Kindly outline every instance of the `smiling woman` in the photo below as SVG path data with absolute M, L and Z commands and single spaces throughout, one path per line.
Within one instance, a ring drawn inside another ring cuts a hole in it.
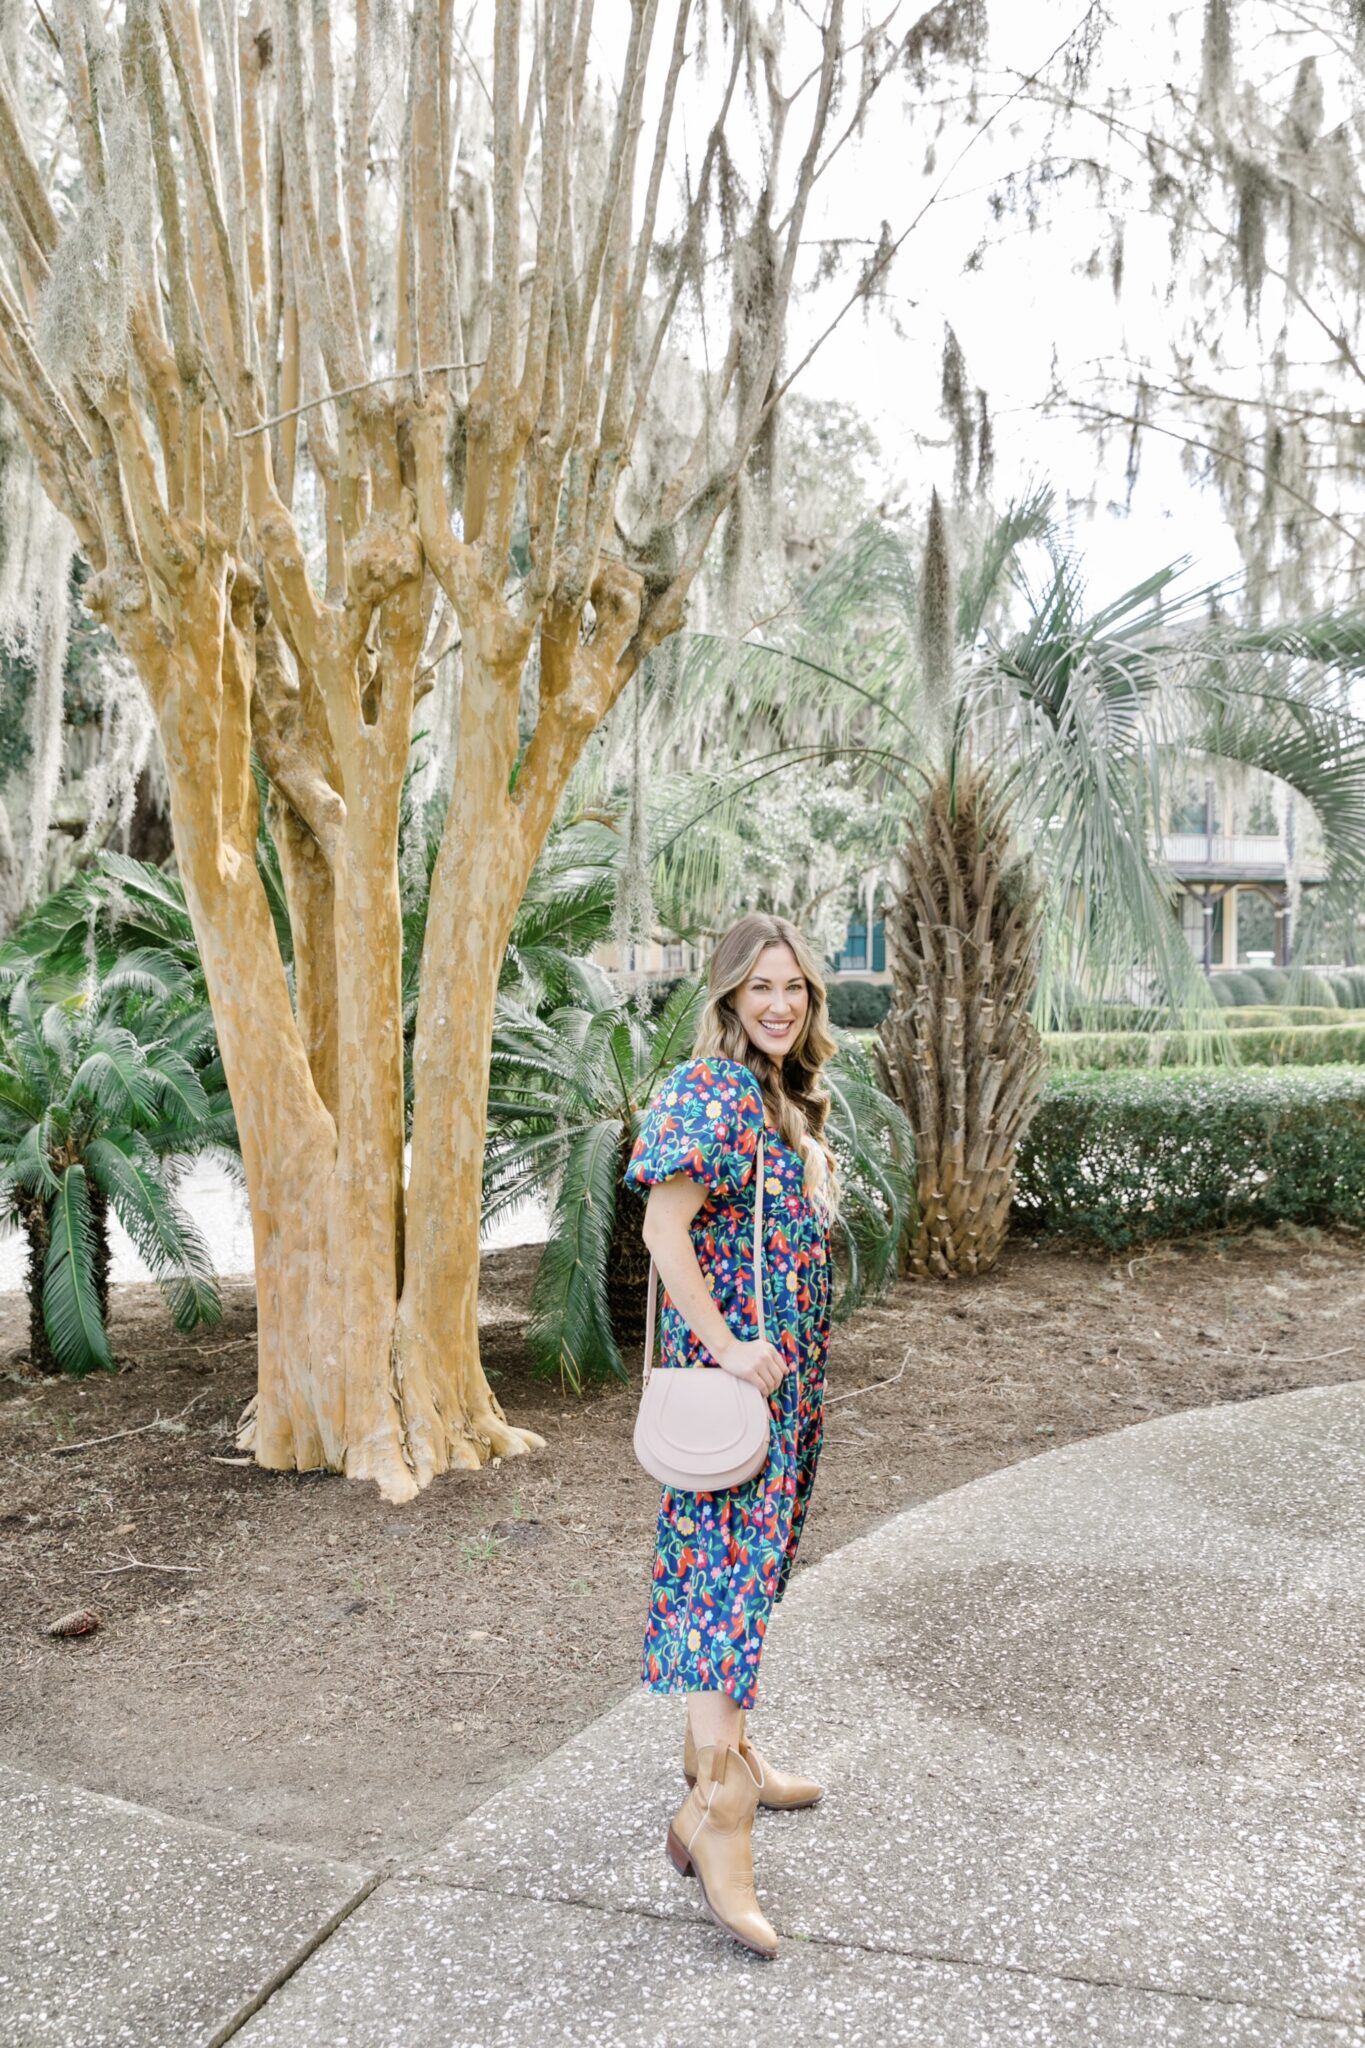
M 751 913 L 722 936 L 708 965 L 708 992 L 692 1058 L 671 1072 L 645 1114 L 625 1177 L 628 1184 L 650 1188 L 643 1233 L 665 1282 L 660 1367 L 676 1369 L 718 1367 L 756 1385 L 768 1398 L 770 1423 L 767 1459 L 752 1479 L 722 1490 L 688 1492 L 666 1485 L 661 1499 L 641 1676 L 646 1690 L 689 1695 L 683 1770 L 692 1788 L 670 1826 L 667 1853 L 684 1874 L 695 1870 L 711 1915 L 757 1954 L 775 1954 L 777 1940 L 754 1895 L 750 1833 L 755 1808 L 813 1805 L 820 1786 L 773 1770 L 746 1739 L 743 1713 L 754 1701 L 767 1626 L 790 1578 L 819 1460 L 832 1279 L 828 1228 L 837 1210 L 833 1159 L 822 1137 L 829 1106 L 819 1069 L 834 1052 L 819 961 L 786 919 Z M 761 1274 L 754 1273 L 755 1166 L 760 1138 L 765 1154 Z

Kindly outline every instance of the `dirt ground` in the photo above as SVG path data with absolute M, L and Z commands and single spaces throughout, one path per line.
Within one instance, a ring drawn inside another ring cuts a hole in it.
M 632 1460 L 635 1389 L 614 1385 L 579 1401 L 531 1377 L 520 1335 L 538 1247 L 487 1255 L 480 1290 L 486 1366 L 508 1413 L 548 1438 L 545 1451 L 470 1475 L 450 1473 L 403 1509 L 334 1476 L 271 1474 L 235 1459 L 232 1426 L 254 1387 L 254 1298 L 249 1284 L 228 1284 L 223 1324 L 187 1338 L 174 1330 L 154 1287 L 117 1288 L 111 1324 L 118 1374 L 45 1382 L 27 1375 L 24 1298 L 0 1294 L 0 1759 L 185 1816 L 370 1862 L 436 1844 L 456 1820 L 635 1686 L 658 1490 Z M 1115 1259 L 1015 1242 L 992 1278 L 950 1289 L 906 1284 L 834 1332 L 825 1449 L 797 1573 L 901 1509 L 1054 1445 L 1179 1409 L 1365 1376 L 1365 1236 L 1284 1231 L 1194 1241 Z M 89 1606 L 104 1618 L 98 1633 L 64 1641 L 44 1633 L 58 1615 Z

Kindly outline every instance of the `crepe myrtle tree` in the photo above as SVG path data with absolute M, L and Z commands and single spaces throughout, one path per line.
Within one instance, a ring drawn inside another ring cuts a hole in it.
M 902 45 L 837 0 L 810 11 L 719 7 L 702 67 L 703 0 L 629 0 L 594 19 L 592 0 L 502 1 L 459 15 L 451 0 L 304 6 L 303 0 L 57 0 L 11 17 L 0 45 L 0 387 L 91 569 L 84 593 L 149 692 L 167 764 L 174 840 L 241 1138 L 257 1259 L 259 1382 L 238 1439 L 271 1469 L 336 1469 L 406 1500 L 444 1469 L 523 1452 L 542 1440 L 508 1420 L 480 1368 L 476 1280 L 487 1086 L 498 969 L 526 882 L 580 751 L 650 651 L 677 628 L 709 540 L 763 442 L 785 381 L 784 336 L 814 185 L 881 79 L 953 44 L 955 8 Z M 425 934 L 415 1046 L 411 1172 L 405 1187 L 398 814 L 416 703 L 452 646 L 462 664 L 454 768 Z M 252 752 L 265 770 L 293 937 L 292 991 L 254 854 L 259 810 Z M 650 440 L 651 393 L 682 359 L 692 415 Z M 870 288 L 874 256 L 850 282 L 848 303 Z

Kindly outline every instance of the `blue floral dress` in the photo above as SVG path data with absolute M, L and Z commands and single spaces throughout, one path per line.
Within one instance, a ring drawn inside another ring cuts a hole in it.
M 764 1245 L 764 1313 L 766 1338 L 794 1365 L 769 1399 L 771 1423 L 768 1459 L 757 1475 L 737 1488 L 695 1493 L 664 1488 L 659 1509 L 652 1592 L 640 1671 L 643 1687 L 657 1692 L 726 1691 L 742 1709 L 754 1703 L 764 1637 L 773 1606 L 786 1591 L 809 1501 L 821 1447 L 832 1276 L 828 1234 L 804 1191 L 804 1160 L 766 1123 L 760 1085 L 749 1067 L 725 1057 L 685 1061 L 668 1076 L 645 1114 L 625 1175 L 626 1184 L 643 1189 L 683 1172 L 709 1190 L 691 1223 L 691 1237 L 698 1264 L 730 1329 L 752 1342 L 758 1334 L 753 1267 L 754 1173 L 759 1135 L 765 1138 Z M 714 1359 L 663 1290 L 658 1368 L 716 1367 Z

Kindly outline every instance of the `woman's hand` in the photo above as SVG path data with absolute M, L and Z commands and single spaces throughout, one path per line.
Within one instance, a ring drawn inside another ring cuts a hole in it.
M 737 1377 L 752 1382 L 766 1395 L 771 1395 L 778 1387 L 789 1368 L 784 1356 L 768 1341 L 747 1341 L 735 1338 L 715 1355 L 720 1366 Z

